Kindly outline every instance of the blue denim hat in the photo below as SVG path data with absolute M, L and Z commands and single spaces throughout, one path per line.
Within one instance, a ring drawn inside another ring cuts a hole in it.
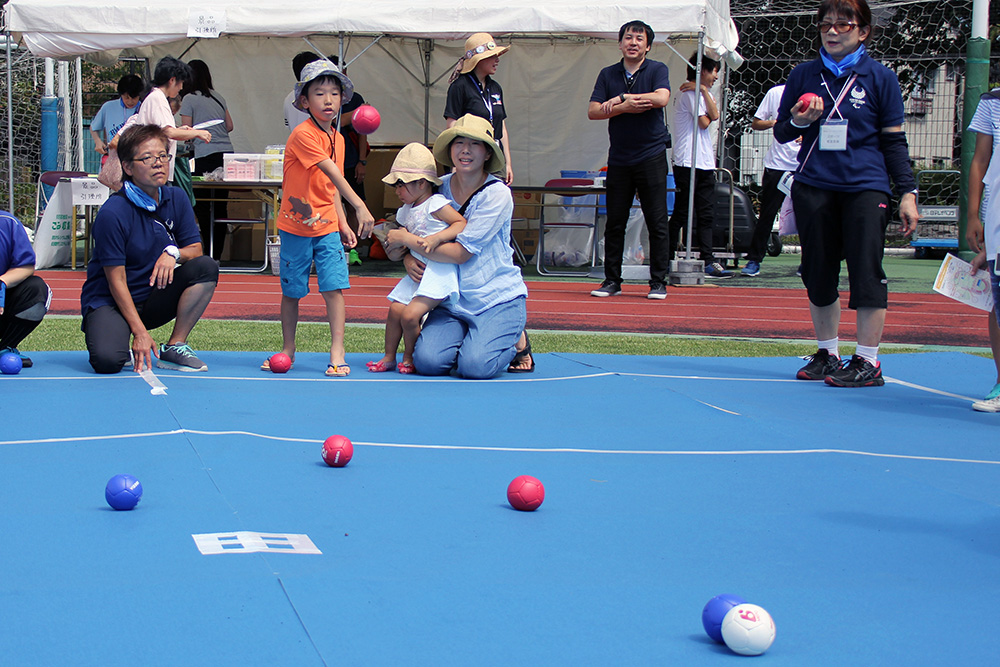
M 300 99 L 307 84 L 312 81 L 322 76 L 333 76 L 339 80 L 342 90 L 342 104 L 347 104 L 353 96 L 353 85 L 349 78 L 341 72 L 337 65 L 326 59 L 320 59 L 307 64 L 301 72 L 301 79 L 295 84 L 293 106 L 301 111 L 308 111 L 300 103 Z

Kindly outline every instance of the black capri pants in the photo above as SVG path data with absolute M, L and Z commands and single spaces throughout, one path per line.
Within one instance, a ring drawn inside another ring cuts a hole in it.
M 886 193 L 878 191 L 845 192 L 825 190 L 796 181 L 792 189 L 792 201 L 802 249 L 802 280 L 806 287 L 810 303 L 819 307 L 831 306 L 839 297 L 838 287 L 841 261 L 846 259 L 849 276 L 850 296 L 848 308 L 887 308 L 887 280 L 882 267 L 885 238 L 889 217 L 889 199 Z
M 131 329 L 117 306 L 103 306 L 89 311 L 84 317 L 82 324 L 91 365 L 96 373 L 118 373 L 129 360 Z M 186 289 L 200 283 L 218 283 L 219 263 L 205 254 L 184 263 L 175 269 L 172 282 L 163 289 L 154 288 L 144 303 L 135 305 L 145 328 L 151 330 L 167 324 L 176 317 L 179 300 Z

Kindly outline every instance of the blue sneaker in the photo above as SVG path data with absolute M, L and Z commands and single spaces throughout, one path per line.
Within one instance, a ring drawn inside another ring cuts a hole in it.
M 31 359 L 22 353 L 15 347 L 7 347 L 0 350 L 0 356 L 7 353 L 12 353 L 18 356 L 22 363 L 22 368 L 29 368 L 33 366 L 33 363 Z
M 706 264 L 705 271 L 706 276 L 718 278 L 730 278 L 734 275 L 732 272 L 725 269 L 723 267 L 719 262 L 715 262 L 707 265 Z
M 754 277 L 759 275 L 760 271 L 760 266 L 759 262 L 754 261 L 750 259 L 740 272 L 744 276 Z

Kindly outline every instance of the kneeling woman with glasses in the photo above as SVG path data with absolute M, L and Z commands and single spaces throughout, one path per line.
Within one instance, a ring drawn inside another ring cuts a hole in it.
M 882 265 L 886 229 L 889 223 L 890 197 L 896 193 L 903 235 L 914 232 L 918 219 L 916 191 L 903 124 L 904 107 L 897 75 L 868 56 L 865 45 L 872 35 L 872 14 L 865 0 L 824 0 L 816 13 L 821 46 L 819 57 L 795 68 L 787 80 L 774 130 L 774 139 L 782 144 L 802 137 L 791 195 L 802 248 L 802 278 L 807 290 L 818 350 L 797 374 L 797 379 L 822 381 L 836 387 L 882 386 L 884 382 L 877 354 L 887 309 L 887 280 Z M 846 259 L 851 290 L 848 307 L 857 311 L 857 350 L 849 360 L 841 364 L 839 349 L 840 302 L 838 288 L 841 260 Z
M 218 281 L 218 263 L 203 254 L 199 231 L 189 199 L 180 188 L 165 186 L 170 160 L 167 136 L 159 125 L 138 125 L 118 134 L 118 149 L 123 171 L 123 188 L 108 199 L 98 212 L 92 230 L 94 249 L 81 295 L 82 323 L 91 365 L 97 373 L 118 373 L 130 360 L 130 348 L 135 372 L 151 369 L 153 355 L 158 357 L 157 367 L 186 371 L 204 371 L 208 369 L 187 344 L 188 335 L 210 302 Z M 167 343 L 157 347 L 149 331 L 177 319 Z

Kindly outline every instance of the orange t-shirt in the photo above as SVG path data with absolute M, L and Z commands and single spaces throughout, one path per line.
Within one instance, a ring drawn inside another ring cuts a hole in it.
M 324 160 L 331 158 L 342 171 L 344 165 L 345 143 L 344 137 L 334 129 L 328 133 L 321 129 L 311 118 L 296 126 L 286 144 L 283 167 L 282 202 L 277 221 L 279 229 L 296 235 L 309 237 L 322 236 L 339 231 L 339 224 L 334 202 L 339 193 L 329 178 L 317 165 Z

